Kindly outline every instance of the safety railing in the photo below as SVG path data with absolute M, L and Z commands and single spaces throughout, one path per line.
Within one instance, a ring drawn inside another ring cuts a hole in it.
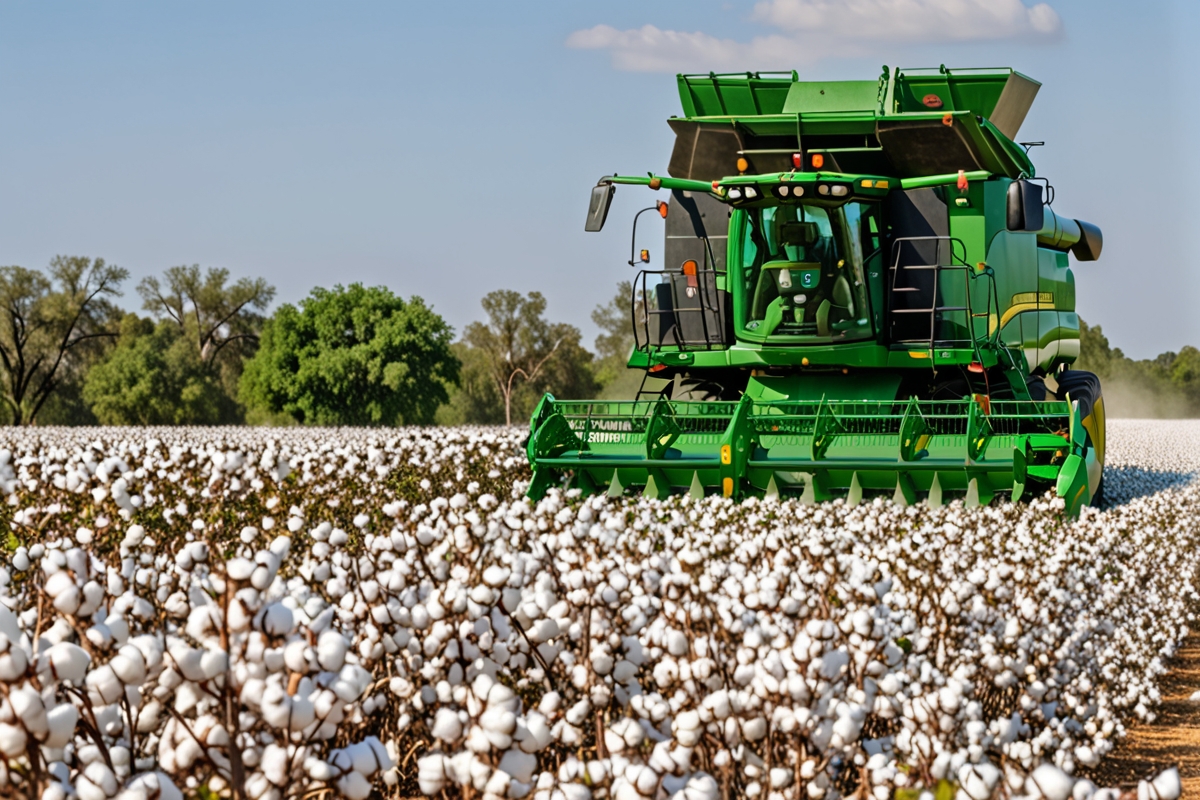
M 983 344 L 988 343 L 999 330 L 992 330 L 991 319 L 993 312 L 998 320 L 999 311 L 993 271 L 985 265 L 971 267 L 965 260 L 965 246 L 959 238 L 946 236 L 901 237 L 893 242 L 893 256 L 890 271 L 889 335 L 894 344 L 924 344 L 931 353 L 940 347 L 970 347 L 977 350 Z M 940 302 L 943 295 L 942 274 L 945 270 L 963 273 L 963 305 L 947 305 Z M 929 320 L 929 336 L 915 337 L 896 333 L 901 316 L 926 314 Z M 972 297 L 972 283 L 983 279 L 986 293 L 982 312 L 978 312 Z M 917 258 L 915 263 L 900 263 L 906 247 L 919 255 L 931 245 L 934 251 L 932 259 Z M 953 315 L 962 314 L 960 329 L 966 331 L 967 337 L 938 335 L 954 324 Z M 926 286 L 915 285 L 913 280 L 901 284 L 901 272 L 908 276 L 917 273 L 917 282 L 921 273 L 932 274 Z M 918 299 L 916 307 L 901 307 L 898 297 L 915 292 Z M 981 335 L 976 320 L 981 318 L 986 320 Z M 945 245 L 949 248 L 948 258 L 943 258 Z

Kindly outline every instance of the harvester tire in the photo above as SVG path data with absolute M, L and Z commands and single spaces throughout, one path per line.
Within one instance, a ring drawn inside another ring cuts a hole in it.
M 678 401 L 703 402 L 715 401 L 738 398 L 728 398 L 726 388 L 712 381 L 682 378 L 671 387 L 671 399 Z

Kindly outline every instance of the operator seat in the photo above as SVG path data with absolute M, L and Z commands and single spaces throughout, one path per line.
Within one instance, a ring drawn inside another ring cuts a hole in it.
M 752 319 L 760 322 L 753 329 L 770 336 L 781 324 L 815 325 L 817 335 L 830 336 L 831 315 L 836 309 L 853 318 L 854 302 L 849 282 L 840 271 L 845 262 L 835 262 L 836 250 L 833 237 L 823 236 L 816 222 L 782 221 L 776 228 L 776 239 L 780 244 L 780 252 L 772 256 L 761 268 L 751 307 Z

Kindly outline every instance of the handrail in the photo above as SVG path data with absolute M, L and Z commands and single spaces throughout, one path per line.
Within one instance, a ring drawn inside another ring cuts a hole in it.
M 986 329 L 982 338 L 977 334 L 975 321 L 978 317 L 971 294 L 971 282 L 985 276 L 989 281 L 984 316 L 989 316 L 994 305 L 998 317 L 999 310 L 994 273 L 989 267 L 979 272 L 965 261 L 966 247 L 960 238 L 947 236 L 918 236 L 897 238 L 893 243 L 893 258 L 891 266 L 891 285 L 889 295 L 889 317 L 897 312 L 893 304 L 897 290 L 896 284 L 900 270 L 917 269 L 933 269 L 932 296 L 929 301 L 930 327 L 928 348 L 930 355 L 930 366 L 934 366 L 934 353 L 939 342 L 954 344 L 969 342 L 978 361 L 982 362 L 980 347 L 981 342 L 991 345 L 999 335 L 999 325 L 994 333 Z M 945 269 L 965 271 L 964 288 L 966 306 L 960 307 L 939 305 L 940 273 Z M 937 313 L 946 311 L 955 311 L 964 313 L 964 324 L 970 339 L 937 339 Z M 935 242 L 934 264 L 912 264 L 900 265 L 901 245 L 907 242 Z M 941 264 L 941 248 L 943 242 L 950 242 L 950 264 Z M 961 257 L 956 251 L 955 243 L 963 249 Z M 892 318 L 889 333 L 896 321 Z

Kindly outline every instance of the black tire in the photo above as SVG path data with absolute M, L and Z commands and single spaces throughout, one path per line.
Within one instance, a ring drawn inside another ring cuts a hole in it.
M 678 401 L 703 402 L 729 400 L 737 400 L 736 392 L 731 398 L 729 389 L 717 382 L 709 379 L 681 376 L 670 388 L 670 399 Z

